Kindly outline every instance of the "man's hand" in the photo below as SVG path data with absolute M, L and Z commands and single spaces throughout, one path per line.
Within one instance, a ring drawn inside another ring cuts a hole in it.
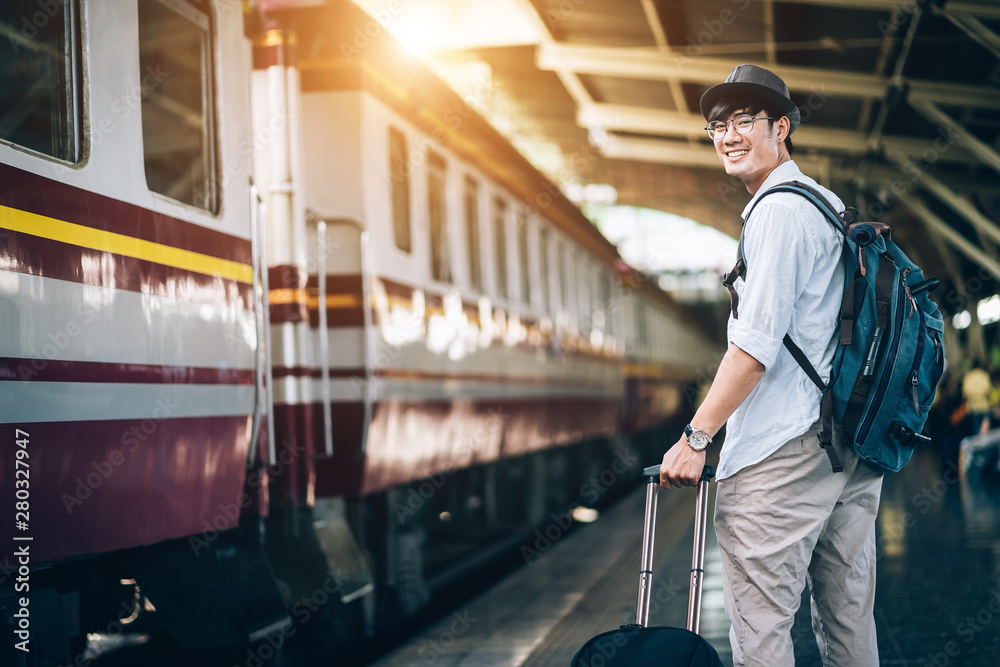
M 662 488 L 667 489 L 671 487 L 696 486 L 700 479 L 705 465 L 706 453 L 694 451 L 687 443 L 686 436 L 682 436 L 664 455 L 660 470 L 660 484 Z

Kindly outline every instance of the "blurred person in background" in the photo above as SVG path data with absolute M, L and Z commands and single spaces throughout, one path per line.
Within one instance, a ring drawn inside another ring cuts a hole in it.
M 962 394 L 966 404 L 968 427 L 968 435 L 981 435 L 989 432 L 990 422 L 990 397 L 992 386 L 989 374 L 982 368 L 982 364 L 977 358 L 972 361 L 972 367 L 966 374 L 962 382 Z

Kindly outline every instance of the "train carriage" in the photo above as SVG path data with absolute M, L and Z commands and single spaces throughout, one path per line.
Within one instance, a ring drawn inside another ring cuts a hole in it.
M 654 429 L 687 410 L 682 388 L 711 370 L 715 345 L 672 301 L 622 263 L 613 246 L 493 128 L 423 66 L 407 58 L 371 17 L 349 2 L 258 2 L 249 9 L 229 0 L 129 0 L 34 3 L 24 0 L 0 9 L 5 44 L 0 71 L 0 418 L 4 445 L 17 433 L 29 433 L 32 578 L 41 654 L 68 664 L 70 639 L 153 616 L 184 646 L 235 647 L 296 625 L 304 596 L 331 588 L 319 635 L 342 642 L 360 629 L 379 633 L 424 606 L 434 592 L 491 555 L 517 544 L 549 516 L 628 483 L 628 473 L 601 482 L 614 460 L 630 460 Z M 0 458 L 0 498 L 15 497 L 12 457 Z M 14 608 L 14 579 L 0 580 L 0 608 Z

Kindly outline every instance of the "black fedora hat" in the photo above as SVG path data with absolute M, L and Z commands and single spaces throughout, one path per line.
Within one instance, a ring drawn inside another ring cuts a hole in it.
M 700 102 L 700 108 L 707 121 L 710 112 L 719 101 L 725 97 L 744 96 L 761 98 L 777 109 L 779 113 L 788 117 L 790 122 L 789 135 L 796 129 L 800 122 L 800 110 L 791 100 L 787 86 L 778 76 L 766 69 L 752 64 L 741 64 L 732 70 L 725 82 L 709 88 L 702 96 Z

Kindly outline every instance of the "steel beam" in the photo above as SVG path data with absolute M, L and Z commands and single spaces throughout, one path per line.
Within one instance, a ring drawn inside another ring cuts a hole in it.
M 654 0 L 640 0 L 645 17 L 658 48 L 665 51 L 669 50 L 670 46 L 666 37 L 662 22 L 659 16 L 658 10 L 655 4 Z
M 679 142 L 631 137 L 611 137 L 597 149 L 605 158 L 629 160 L 674 165 L 718 169 L 723 174 L 723 166 L 714 149 L 706 146 L 693 146 Z M 808 175 L 821 177 L 824 181 L 828 181 L 830 170 L 830 162 L 828 158 L 818 158 L 810 156 L 796 156 L 795 163 Z
M 655 134 L 678 137 L 695 138 L 708 138 L 704 128 L 706 122 L 700 114 L 663 110 L 657 108 L 599 103 L 578 106 L 577 110 L 576 123 L 582 127 L 600 126 L 608 130 Z
M 891 89 L 886 91 L 885 99 L 880 106 L 878 115 L 872 127 L 869 138 L 869 145 L 873 150 L 878 148 L 889 115 L 895 111 L 900 101 L 900 89 Z M 902 48 L 897 56 L 893 71 L 893 82 L 903 82 L 903 74 L 923 13 L 918 6 L 909 18 L 909 22 Z M 893 25 L 898 24 L 897 20 L 903 15 L 899 9 L 892 13 Z M 895 28 L 883 32 L 887 37 Z M 883 72 L 879 68 L 876 72 Z M 884 47 L 886 42 L 882 41 Z
M 998 172 L 1000 172 L 1000 153 L 971 134 L 960 124 L 930 101 L 915 99 L 911 97 L 909 101 L 910 105 L 932 122 L 947 129 L 956 142 L 964 147 L 971 154 Z
M 663 52 L 671 52 L 671 47 L 666 37 L 662 21 L 654 0 L 640 0 L 648 24 L 658 48 Z M 679 78 L 668 81 L 675 106 L 681 111 L 688 111 L 688 106 Z
M 980 178 L 973 179 L 952 175 L 939 180 L 947 187 L 956 192 L 972 194 L 978 194 L 995 195 L 997 190 L 994 178 Z M 891 166 L 882 164 L 869 164 L 866 169 L 865 175 L 863 180 L 868 182 L 891 183 L 902 178 L 899 170 Z M 835 181 L 853 181 L 857 176 L 857 165 L 849 162 L 841 162 L 833 165 L 832 175 Z M 911 182 L 908 178 L 906 182 Z
M 776 47 L 774 35 L 774 4 L 773 0 L 763 0 L 763 5 L 762 10 L 764 21 L 764 38 L 766 59 L 769 67 L 772 67 L 776 62 Z
M 948 1 L 944 7 L 945 11 L 970 15 L 989 20 L 1000 20 L 1000 6 L 993 0 L 961 0 L 959 1 Z
M 635 106 L 594 103 L 577 106 L 577 124 L 588 129 L 597 126 L 607 130 L 701 139 L 708 137 L 704 129 L 705 121 L 702 115 Z M 869 143 L 866 135 L 858 131 L 802 125 L 793 136 L 796 147 L 859 155 L 868 153 Z M 890 137 L 882 136 L 882 144 L 892 149 L 910 155 L 918 155 L 933 146 L 933 141 L 914 137 Z M 966 163 L 976 162 L 964 149 L 953 147 L 949 151 L 940 153 L 940 158 L 946 161 Z
M 964 31 L 967 35 L 1000 59 L 1000 36 L 987 27 L 975 16 L 971 14 L 951 12 L 946 10 L 940 12 L 955 25 Z
M 992 274 L 995 278 L 1000 279 L 1000 262 L 984 252 L 976 245 L 968 240 L 930 210 L 924 203 L 914 196 L 898 197 L 897 201 L 919 219 L 931 230 L 969 259 L 980 265 Z
M 684 143 L 631 137 L 620 137 L 610 136 L 608 141 L 599 146 L 599 150 L 604 157 L 667 164 L 714 168 L 722 169 L 722 164 L 714 150 L 707 147 L 692 146 Z
M 734 66 L 731 59 L 689 56 L 679 53 L 663 53 L 656 49 L 584 46 L 559 43 L 541 43 L 536 54 L 536 63 L 540 70 L 563 71 L 630 78 L 668 81 L 675 78 L 708 86 L 724 81 Z M 770 67 L 793 91 L 812 94 L 819 105 L 828 97 L 837 96 L 854 99 L 881 99 L 892 80 L 885 76 L 797 66 L 777 65 Z M 1000 109 L 1000 91 L 986 87 L 934 81 L 907 80 L 910 99 L 978 108 Z
M 889 12 L 905 3 L 900 0 L 787 0 L 793 4 L 820 6 L 847 9 L 853 9 Z
M 908 80 L 904 82 L 909 86 L 907 99 L 917 101 L 930 103 L 973 108 L 1000 109 L 1000 91 L 990 87 L 954 84 L 932 81 Z M 821 70 L 816 73 L 822 76 Z
M 908 157 L 892 151 L 885 151 L 886 158 L 896 166 L 909 182 L 915 182 L 931 193 L 965 219 L 976 229 L 995 243 L 1000 244 L 1000 228 L 976 208 L 973 204 L 956 193 L 946 185 L 912 163 Z

